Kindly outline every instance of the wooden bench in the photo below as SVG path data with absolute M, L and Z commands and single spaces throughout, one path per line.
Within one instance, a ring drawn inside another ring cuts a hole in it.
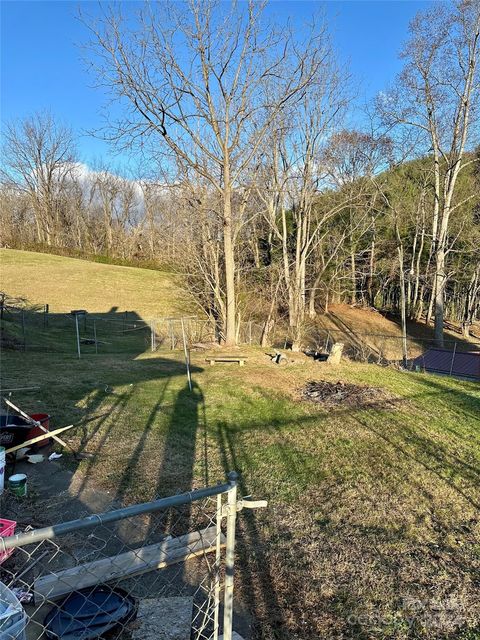
M 247 356 L 243 355 L 231 355 L 218 354 L 214 355 L 205 357 L 206 362 L 209 362 L 211 367 L 217 362 L 238 362 L 240 366 L 244 366 Z

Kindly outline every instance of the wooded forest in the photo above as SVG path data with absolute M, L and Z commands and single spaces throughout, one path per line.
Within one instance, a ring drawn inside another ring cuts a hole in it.
M 2 246 L 102 257 L 179 272 L 202 313 L 215 320 L 221 343 L 235 345 L 240 321 L 253 320 L 263 325 L 262 344 L 267 344 L 275 322 L 289 323 L 294 350 L 301 348 L 305 324 L 337 301 L 395 311 L 400 317 L 434 322 L 436 343 L 442 344 L 445 318 L 460 323 L 466 336 L 480 311 L 480 0 L 465 0 L 457 3 L 435 3 L 414 18 L 402 55 L 403 70 L 358 119 L 363 126 L 350 127 L 356 85 L 347 67 L 339 61 L 325 20 L 315 19 L 301 39 L 291 26 L 267 22 L 262 3 L 228 4 L 209 2 L 147 4 L 139 9 L 135 24 L 123 20 L 118 7 L 108 7 L 99 21 L 81 17 L 89 34 L 88 52 L 92 76 L 109 97 L 125 107 L 121 120 L 110 119 L 98 134 L 109 140 L 113 149 L 131 152 L 139 169 L 126 171 L 111 164 L 87 167 L 76 150 L 76 134 L 47 110 L 5 125 L 0 196 Z

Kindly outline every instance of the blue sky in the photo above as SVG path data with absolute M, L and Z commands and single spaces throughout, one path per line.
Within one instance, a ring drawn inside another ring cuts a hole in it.
M 88 39 L 85 28 L 76 17 L 79 5 L 86 13 L 94 14 L 98 9 L 96 2 L 2 0 L 1 5 L 1 121 L 24 117 L 33 111 L 47 109 L 72 127 L 79 137 L 78 145 L 82 160 L 90 164 L 108 154 L 109 150 L 107 144 L 87 135 L 85 131 L 101 126 L 101 107 L 106 101 L 101 89 L 93 87 L 94 79 L 86 70 L 80 45 Z M 394 0 L 372 1 L 352 0 L 321 3 L 293 0 L 271 2 L 268 12 L 283 19 L 291 15 L 298 22 L 324 7 L 337 49 L 342 59 L 349 62 L 352 73 L 360 87 L 358 103 L 362 103 L 387 87 L 401 66 L 398 53 L 407 36 L 408 23 L 418 10 L 426 8 L 431 3 L 414 0 Z M 123 2 L 124 9 L 135 8 L 136 2 Z M 128 163 L 127 158 L 111 159 L 116 163 Z

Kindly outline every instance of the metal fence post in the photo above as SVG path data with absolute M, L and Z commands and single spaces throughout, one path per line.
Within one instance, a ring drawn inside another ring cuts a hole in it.
M 22 309 L 21 313 L 22 325 L 23 345 L 23 350 L 25 351 L 27 350 L 26 343 L 26 334 L 25 317 L 25 313 L 23 309 Z
M 81 356 L 80 339 L 79 333 L 78 316 L 78 315 L 79 314 L 75 313 L 75 321 L 76 335 L 77 349 L 78 357 L 80 360 Z
M 151 332 L 151 351 L 154 352 L 156 351 L 156 323 L 153 319 L 150 324 Z
M 95 353 L 98 354 L 98 345 L 96 327 L 96 321 L 94 318 L 93 322 L 93 326 L 95 345 Z
M 221 537 L 222 509 L 223 503 L 222 498 L 222 494 L 218 494 L 216 502 L 216 547 L 215 570 L 214 599 L 214 627 L 213 640 L 218 640 L 219 634 L 220 612 L 220 591 L 221 587 L 220 580 L 221 550 Z
M 237 482 L 238 476 L 236 472 L 229 472 L 228 477 L 230 488 L 228 492 L 227 509 L 227 522 L 226 545 L 225 568 L 225 583 L 224 606 L 223 635 L 223 640 L 232 640 L 233 630 L 233 601 L 234 579 L 234 564 L 235 542 L 236 511 L 237 505 Z
M 456 353 L 457 345 L 457 341 L 455 341 L 454 346 L 450 368 L 449 373 L 450 377 L 452 375 L 454 364 Z

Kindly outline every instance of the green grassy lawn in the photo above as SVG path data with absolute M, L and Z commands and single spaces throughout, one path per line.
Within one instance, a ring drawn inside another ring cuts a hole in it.
M 41 391 L 14 394 L 24 409 L 50 412 L 58 425 L 99 416 L 70 435 L 72 445 L 95 455 L 76 468 L 82 489 L 99 488 L 110 491 L 120 502 L 129 503 L 217 482 L 231 468 L 241 473 L 240 493 L 270 500 L 265 512 L 245 512 L 239 517 L 238 592 L 255 619 L 257 638 L 477 638 L 480 616 L 477 593 L 479 562 L 479 384 L 347 362 L 336 369 L 308 361 L 277 368 L 258 350 L 253 350 L 245 368 L 232 365 L 206 367 L 202 355 L 193 354 L 193 393 L 188 390 L 181 353 L 93 354 L 78 361 L 66 354 L 4 352 L 2 369 L 4 386 L 40 384 Z M 300 400 L 298 390 L 308 379 L 342 380 L 385 388 L 394 398 L 389 406 L 327 408 Z M 408 602 L 417 608 L 412 616 Z
M 480 582 L 480 384 L 347 361 L 335 368 L 300 357 L 285 367 L 274 366 L 260 349 L 250 349 L 247 366 L 227 365 L 205 366 L 204 355 L 192 353 L 194 390 L 188 391 L 182 352 L 148 353 L 148 331 L 123 332 L 122 315 L 111 310 L 130 310 L 129 327 L 144 318 L 185 310 L 173 278 L 167 274 L 31 253 L 1 250 L 2 288 L 13 296 L 26 296 L 34 303 L 50 302 L 53 317 L 45 330 L 41 315 L 27 312 L 27 352 L 23 351 L 20 319 L 5 313 L 4 328 L 14 349 L 2 351 L 2 388 L 40 386 L 39 390 L 14 392 L 12 399 L 28 412 L 50 412 L 53 426 L 79 424 L 66 438 L 74 448 L 94 455 L 78 463 L 64 453 L 64 463 L 74 470 L 79 499 L 89 489 L 107 491 L 120 503 L 131 503 L 223 481 L 228 470 L 240 472 L 240 493 L 270 500 L 268 509 L 239 514 L 237 597 L 254 619 L 254 640 L 423 639 L 473 640 L 480 637 L 480 609 L 478 593 Z M 390 394 L 390 402 L 356 406 L 312 404 L 301 399 L 299 390 L 307 380 L 339 380 L 381 388 Z M 91 345 L 82 347 L 82 360 L 76 360 L 74 326 L 67 310 L 85 307 L 91 314 L 81 336 L 91 337 L 93 315 L 102 341 L 98 356 Z

